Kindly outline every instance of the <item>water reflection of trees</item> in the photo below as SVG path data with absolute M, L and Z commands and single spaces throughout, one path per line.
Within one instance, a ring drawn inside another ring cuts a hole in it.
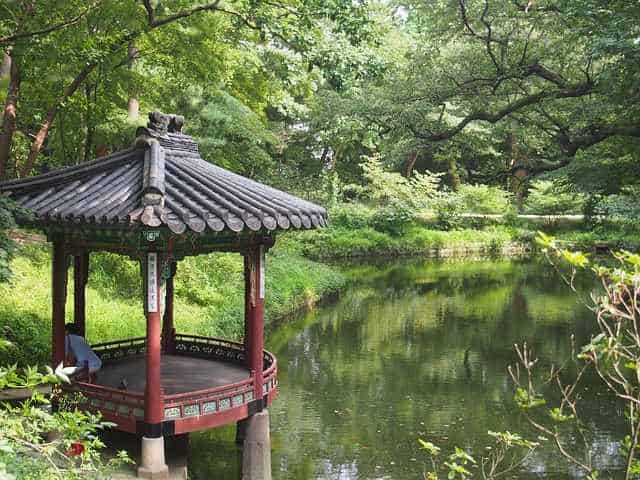
M 570 355 L 569 335 L 575 331 L 578 343 L 589 337 L 591 319 L 588 312 L 577 304 L 573 295 L 558 282 L 552 269 L 540 263 L 500 261 L 492 262 L 408 262 L 387 268 L 356 267 L 349 273 L 355 281 L 338 303 L 301 317 L 297 321 L 271 333 L 269 344 L 279 354 L 282 395 L 272 410 L 274 434 L 274 477 L 285 479 L 324 478 L 418 478 L 424 458 L 418 450 L 416 437 L 428 438 L 442 445 L 458 445 L 476 449 L 485 444 L 487 430 L 528 431 L 517 415 L 504 368 L 513 361 L 512 344 L 526 339 L 546 362 L 564 359 Z M 592 442 L 602 464 L 612 461 L 610 452 L 616 447 L 609 430 L 617 428 L 610 414 L 612 405 L 595 406 L 584 415 L 595 425 L 606 425 Z M 566 467 L 551 460 L 547 451 L 538 452 L 527 465 L 530 474 L 566 471 Z

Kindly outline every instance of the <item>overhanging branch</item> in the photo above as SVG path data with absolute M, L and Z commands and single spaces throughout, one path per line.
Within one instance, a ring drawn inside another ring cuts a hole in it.
M 494 124 L 511 114 L 519 111 L 529 106 L 535 105 L 549 99 L 574 98 L 583 96 L 593 92 L 594 83 L 586 82 L 561 89 L 553 90 L 544 90 L 521 98 L 510 103 L 496 112 L 480 111 L 473 112 L 465 117 L 453 127 L 443 131 L 435 133 L 425 134 L 414 128 L 411 128 L 414 135 L 418 138 L 432 142 L 444 141 L 450 139 L 462 131 L 471 123 L 477 121 L 482 121 Z
M 168 16 L 160 18 L 156 17 L 155 12 L 150 0 L 143 0 L 142 2 L 147 14 L 148 23 L 151 28 L 156 28 L 183 18 L 188 17 L 196 13 L 204 11 L 213 11 L 218 10 L 221 0 L 217 0 L 213 2 L 208 3 L 189 8 Z
M 0 45 L 8 45 L 12 44 L 16 41 L 21 39 L 45 35 L 52 32 L 63 29 L 76 23 L 86 16 L 91 11 L 99 5 L 99 2 L 88 7 L 76 16 L 72 18 L 39 30 L 14 33 L 0 38 Z
M 573 138 L 566 134 L 560 135 L 557 139 L 558 144 L 568 156 L 573 157 L 580 150 L 588 148 L 612 137 L 620 136 L 640 138 L 640 125 L 636 124 L 616 124 L 612 125 L 600 124 L 594 124 L 580 130 Z

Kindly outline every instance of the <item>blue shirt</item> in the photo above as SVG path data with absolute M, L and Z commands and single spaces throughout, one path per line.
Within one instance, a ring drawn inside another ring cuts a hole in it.
M 76 359 L 76 366 L 83 368 L 85 367 L 85 363 L 87 361 L 89 370 L 97 370 L 101 368 L 102 364 L 101 360 L 91 349 L 84 337 L 71 334 L 66 335 L 65 349 L 67 353 L 71 352 Z

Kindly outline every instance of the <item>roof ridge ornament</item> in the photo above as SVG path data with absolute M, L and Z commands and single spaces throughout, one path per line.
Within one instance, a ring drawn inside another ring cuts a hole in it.
M 148 114 L 149 120 L 146 127 L 139 127 L 136 131 L 136 138 L 134 144 L 135 147 L 144 147 L 148 146 L 159 139 L 169 139 L 169 133 L 181 133 L 184 122 L 184 115 L 166 114 L 159 111 L 153 111 Z
M 161 225 L 162 221 L 161 217 L 164 213 L 165 187 L 165 151 L 157 141 L 153 141 L 145 152 L 143 172 L 143 191 L 142 202 L 143 212 L 141 218 L 142 223 L 151 227 L 157 227 Z

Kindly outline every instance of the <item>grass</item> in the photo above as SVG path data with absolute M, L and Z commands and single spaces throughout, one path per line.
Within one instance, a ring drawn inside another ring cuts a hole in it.
M 517 241 L 526 242 L 534 237 L 533 232 L 508 226 L 490 226 L 482 229 L 436 230 L 417 225 L 409 226 L 402 235 L 396 236 L 364 226 L 334 226 L 323 230 L 302 232 L 278 238 L 277 246 L 267 254 L 266 283 L 266 320 L 267 324 L 340 289 L 345 284 L 345 277 L 336 267 L 322 263 L 322 259 L 411 255 L 421 255 L 444 249 L 465 253 L 469 250 L 498 254 L 506 243 Z M 244 290 L 241 255 L 222 253 L 184 259 L 179 263 L 175 286 L 175 327 L 182 332 L 240 340 L 243 330 Z M 35 245 L 21 248 L 12 264 L 14 278 L 10 283 L 0 284 L 0 336 L 10 339 L 17 347 L 0 353 L 0 364 L 17 363 L 22 365 L 48 362 L 50 354 L 50 283 L 51 269 L 49 248 Z M 87 290 L 87 334 L 91 343 L 145 335 L 145 319 L 143 315 L 140 270 L 138 263 L 114 254 L 96 253 L 91 256 L 90 278 Z M 638 234 L 607 229 L 591 231 L 568 230 L 556 233 L 557 237 L 583 246 L 602 241 L 617 242 L 618 248 L 639 248 Z M 73 288 L 68 288 L 67 311 L 68 322 L 72 320 L 73 302 Z
M 302 253 L 307 256 L 318 259 L 336 257 L 343 258 L 350 257 L 416 255 L 428 253 L 434 250 L 448 249 L 457 250 L 477 249 L 488 253 L 499 252 L 506 243 L 523 240 L 523 234 L 518 230 L 505 227 L 489 227 L 482 230 L 468 229 L 447 231 L 427 229 L 420 226 L 411 226 L 402 236 L 395 236 L 366 227 L 364 228 L 350 229 L 338 227 L 321 231 L 303 232 L 299 237 Z
M 176 328 L 182 332 L 239 339 L 243 331 L 243 298 L 242 256 L 235 254 L 214 254 L 186 259 L 179 263 L 176 280 L 175 315 Z M 13 342 L 16 348 L 0 353 L 0 364 L 17 363 L 22 365 L 48 362 L 50 356 L 51 312 L 50 282 L 51 270 L 49 249 L 43 246 L 29 246 L 21 250 L 12 264 L 14 276 L 10 283 L 0 284 L 0 334 Z M 87 335 L 91 343 L 144 335 L 145 329 L 139 268 L 137 263 L 113 254 L 99 253 L 91 256 L 90 279 L 87 289 Z M 266 282 L 266 323 L 270 322 L 341 288 L 345 279 L 336 269 L 301 257 L 298 252 L 276 247 L 267 255 Z M 72 288 L 68 288 L 67 321 L 72 321 L 73 303 Z M 70 270 L 69 287 L 73 283 Z
M 619 229 L 608 227 L 606 228 L 596 228 L 592 230 L 579 230 L 565 231 L 554 235 L 556 239 L 574 244 L 577 248 L 590 249 L 594 244 L 605 243 L 615 249 L 623 249 L 633 251 L 640 251 L 640 233 L 623 229 Z

